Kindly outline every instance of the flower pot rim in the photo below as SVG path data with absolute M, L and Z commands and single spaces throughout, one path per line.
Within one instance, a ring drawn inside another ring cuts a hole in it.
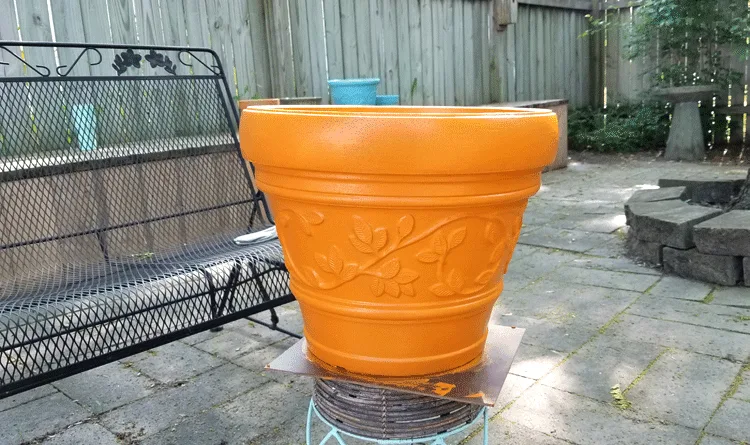
M 558 122 L 555 113 L 548 110 L 492 107 L 394 106 L 328 106 L 261 106 L 244 108 L 240 126 L 243 156 L 259 167 L 265 166 L 286 169 L 339 173 L 399 175 L 474 175 L 487 173 L 539 171 L 554 160 L 557 149 Z M 277 148 L 273 150 L 263 149 L 269 146 Z
M 302 105 L 258 105 L 243 109 L 243 113 L 253 113 L 275 115 L 344 118 L 390 119 L 395 118 L 412 120 L 417 119 L 436 119 L 441 120 L 464 119 L 505 119 L 534 118 L 555 116 L 555 112 L 545 109 L 538 109 L 503 107 L 461 107 L 439 106 L 404 106 L 388 105 L 384 106 L 370 105 L 326 105 L 322 106 Z M 379 97 L 389 97 L 398 95 L 385 95 Z
M 351 79 L 331 79 L 327 81 L 330 86 L 343 86 L 366 85 L 372 85 L 380 83 L 380 78 L 353 78 Z

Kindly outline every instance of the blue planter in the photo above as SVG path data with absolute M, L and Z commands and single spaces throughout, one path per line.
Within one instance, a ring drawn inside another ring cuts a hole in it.
M 72 118 L 78 141 L 79 149 L 83 151 L 91 151 L 97 148 L 97 143 L 96 133 L 97 121 L 93 104 L 77 104 L 72 106 Z
M 376 94 L 377 86 L 380 81 L 377 77 L 367 79 L 337 79 L 328 81 L 331 95 L 332 103 L 339 105 L 376 105 Z
M 377 95 L 376 98 L 376 105 L 398 105 L 399 103 L 399 95 Z

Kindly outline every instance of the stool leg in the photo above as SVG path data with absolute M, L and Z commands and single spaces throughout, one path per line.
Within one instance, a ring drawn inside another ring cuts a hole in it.
M 488 410 L 485 406 L 484 408 L 483 421 L 484 421 L 483 430 L 483 441 L 484 445 L 489 445 L 488 430 L 489 427 L 488 422 Z
M 306 431 L 306 445 L 311 445 L 311 425 L 312 421 L 313 405 L 313 399 L 311 398 L 309 405 L 307 416 Z

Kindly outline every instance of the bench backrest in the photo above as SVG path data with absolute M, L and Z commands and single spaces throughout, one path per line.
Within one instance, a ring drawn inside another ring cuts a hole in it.
M 23 44 L 25 60 L 21 60 L 19 42 L 0 42 L 0 102 L 0 303 L 50 286 L 71 285 L 91 278 L 90 274 L 111 273 L 112 265 L 156 258 L 169 258 L 189 250 L 212 248 L 263 223 L 248 170 L 240 155 L 236 131 L 237 116 L 218 57 L 210 50 L 181 48 L 104 45 Z M 32 58 L 46 51 L 57 51 L 58 67 L 47 67 Z

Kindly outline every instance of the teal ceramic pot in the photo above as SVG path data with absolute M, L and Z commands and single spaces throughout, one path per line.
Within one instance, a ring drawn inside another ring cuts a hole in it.
M 399 105 L 399 95 L 377 95 L 376 98 L 376 105 Z
M 369 78 L 367 79 L 336 79 L 328 81 L 331 95 L 332 103 L 339 105 L 376 105 L 376 92 L 380 79 L 376 78 Z

